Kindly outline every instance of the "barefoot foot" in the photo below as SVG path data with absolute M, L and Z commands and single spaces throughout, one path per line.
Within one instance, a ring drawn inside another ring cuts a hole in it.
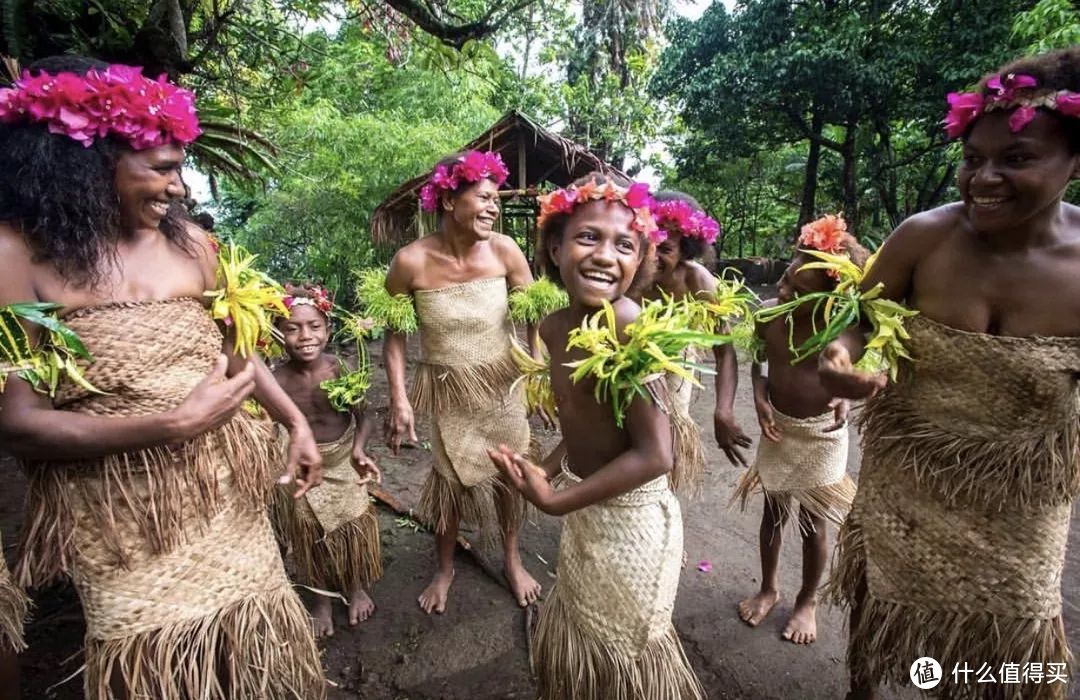
M 365 591 L 361 588 L 357 587 L 350 597 L 349 610 L 349 619 L 350 625 L 354 626 L 361 622 L 366 621 L 374 611 L 375 607 L 374 603 Z
M 782 634 L 782 638 L 797 644 L 812 644 L 816 639 L 816 601 L 812 598 L 805 601 L 797 600 L 791 617 L 788 621 Z
M 778 591 L 763 591 L 750 598 L 741 601 L 738 605 L 739 617 L 750 626 L 755 627 L 759 625 L 771 611 L 778 601 L 780 596 Z
M 438 571 L 430 583 L 419 596 L 418 601 L 421 608 L 427 613 L 435 612 L 441 614 L 445 612 L 448 592 L 454 576 L 453 570 L 448 572 Z
M 332 599 L 321 595 L 316 595 L 315 601 L 312 606 L 311 613 L 315 637 L 320 638 L 333 636 L 334 630 L 332 616 Z
M 523 608 L 537 601 L 541 591 L 541 586 L 529 573 L 520 562 L 507 562 L 504 572 L 513 594 L 518 603 Z

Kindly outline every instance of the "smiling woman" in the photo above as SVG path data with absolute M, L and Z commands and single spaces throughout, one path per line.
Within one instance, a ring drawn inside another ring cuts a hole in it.
M 79 592 L 87 622 L 84 685 L 86 697 L 206 698 L 324 696 L 323 677 L 307 616 L 285 575 L 265 512 L 273 462 L 268 426 L 237 410 L 250 394 L 289 428 L 292 453 L 318 477 L 319 456 L 308 424 L 260 362 L 239 359 L 205 307 L 205 293 L 216 285 L 216 258 L 206 233 L 183 217 L 181 169 L 185 146 L 199 135 L 192 94 L 167 82 L 145 79 L 139 69 L 66 56 L 37 63 L 10 89 L 0 91 L 0 265 L 0 303 L 54 303 L 94 359 L 83 371 L 87 383 L 61 382 L 52 396 L 41 395 L 22 378 L 10 378 L 0 399 L 0 440 L 22 463 L 28 475 L 27 511 L 16 574 L 20 585 L 37 587 L 69 574 Z

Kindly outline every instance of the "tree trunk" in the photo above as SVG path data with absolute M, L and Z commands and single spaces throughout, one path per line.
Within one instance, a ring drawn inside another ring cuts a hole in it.
M 842 177 L 844 208 L 844 216 L 849 225 L 857 231 L 858 217 L 857 165 L 856 142 L 858 127 L 857 117 L 849 115 L 845 137 L 841 151 L 843 161 L 842 172 Z
M 814 219 L 816 214 L 816 191 L 818 183 L 818 174 L 820 162 L 821 146 L 820 138 L 811 138 L 806 163 L 799 216 L 796 229 Z M 824 125 L 824 117 L 820 110 L 815 107 L 812 115 L 811 128 L 815 135 L 820 136 Z

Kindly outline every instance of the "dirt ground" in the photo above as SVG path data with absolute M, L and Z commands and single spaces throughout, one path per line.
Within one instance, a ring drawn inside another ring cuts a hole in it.
M 385 574 L 371 592 L 377 606 L 374 616 L 357 628 L 348 628 L 343 605 L 336 610 L 337 633 L 322 646 L 332 700 L 355 698 L 398 700 L 445 699 L 468 700 L 533 698 L 526 639 L 527 616 L 493 574 L 501 568 L 501 554 L 489 553 L 486 571 L 472 555 L 459 551 L 449 606 L 445 615 L 424 615 L 415 600 L 431 575 L 433 538 L 379 507 Z M 727 505 L 741 470 L 730 465 L 711 439 L 712 387 L 697 392 L 692 412 L 703 430 L 709 463 L 703 497 L 683 506 L 687 558 L 675 610 L 675 623 L 691 663 L 711 698 L 842 698 L 846 687 L 844 657 L 846 636 L 840 611 L 819 608 L 819 641 L 806 648 L 781 641 L 780 634 L 800 582 L 800 549 L 797 542 L 787 541 L 781 560 L 782 601 L 759 629 L 748 628 L 736 617 L 736 603 L 758 586 L 757 534 L 761 503 L 743 513 Z M 69 585 L 35 593 L 36 610 L 27 630 L 28 649 L 22 656 L 23 698 L 81 699 L 80 648 L 83 627 L 78 600 Z M 380 444 L 372 449 L 386 476 L 385 488 L 404 504 L 415 504 L 432 457 L 426 448 L 426 425 L 419 426 L 422 445 L 394 457 Z M 523 530 L 522 554 L 527 567 L 548 590 L 554 581 L 560 521 L 534 512 Z M 8 485 L 0 496 L 0 524 L 9 561 L 20 523 L 25 483 L 9 459 L 2 464 Z M 1080 557 L 1070 549 L 1064 577 L 1065 620 L 1072 648 L 1080 648 Z M 736 407 L 738 421 L 757 441 L 758 434 L 747 370 L 742 368 Z M 381 420 L 386 402 L 385 376 L 380 370 L 370 399 Z M 917 698 L 920 690 L 885 691 L 883 698 Z M 555 434 L 533 426 L 545 447 L 554 445 Z M 853 448 L 849 465 L 858 472 L 859 452 Z M 712 563 L 711 573 L 697 570 L 702 559 Z M 380 363 L 380 347 L 373 346 L 373 362 Z M 1068 695 L 1080 699 L 1080 687 Z M 1079 526 L 1074 518 L 1072 540 Z

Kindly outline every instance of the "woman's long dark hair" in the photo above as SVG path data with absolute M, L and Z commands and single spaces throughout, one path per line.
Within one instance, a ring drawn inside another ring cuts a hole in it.
M 67 279 L 79 286 L 92 286 L 99 282 L 115 257 L 116 246 L 121 237 L 119 197 L 115 187 L 115 168 L 120 157 L 129 149 L 125 142 L 110 137 L 96 139 L 89 148 L 64 135 L 50 134 L 44 124 L 0 124 L 0 220 L 11 225 L 22 234 L 37 261 L 50 263 Z M 68 72 L 83 74 L 92 69 L 105 69 L 107 64 L 88 58 L 63 56 L 43 59 L 30 66 L 30 72 Z M 186 251 L 191 252 L 191 242 L 186 229 L 182 205 L 174 204 L 160 226 L 164 235 Z

